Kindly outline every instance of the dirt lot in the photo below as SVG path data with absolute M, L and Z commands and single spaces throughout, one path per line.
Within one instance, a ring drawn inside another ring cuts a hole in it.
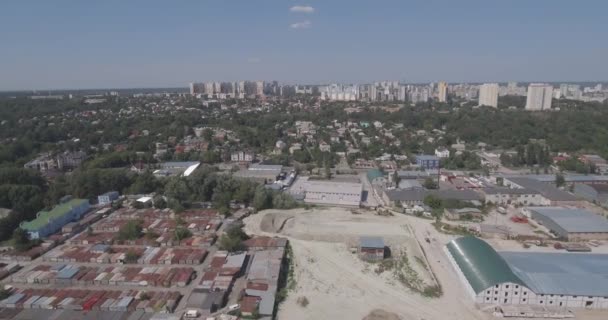
M 247 232 L 251 234 L 285 236 L 289 238 L 294 252 L 296 288 L 290 292 L 286 301 L 281 304 L 278 319 L 361 319 L 366 318 L 415 320 L 472 319 L 488 319 L 489 316 L 478 311 L 464 291 L 442 251 L 442 247 L 451 238 L 441 235 L 430 234 L 435 231 L 428 221 L 402 216 L 382 217 L 369 212 L 354 214 L 349 209 L 331 208 L 320 208 L 307 211 L 300 209 L 286 211 L 268 210 L 249 217 L 245 220 Z M 393 252 L 400 252 L 405 249 L 411 266 L 425 283 L 433 283 L 432 276 L 418 260 L 423 257 L 413 232 L 420 238 L 429 236 L 435 239 L 431 245 L 422 240 L 422 245 L 443 288 L 444 294 L 441 298 L 427 298 L 409 289 L 397 279 L 391 271 L 375 272 L 377 265 L 361 261 L 349 249 L 357 243 L 358 236 L 382 236 Z M 310 302 L 305 308 L 297 303 L 298 297 L 306 297 Z

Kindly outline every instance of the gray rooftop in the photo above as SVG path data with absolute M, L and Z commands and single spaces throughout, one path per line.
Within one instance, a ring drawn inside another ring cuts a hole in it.
M 360 247 L 363 248 L 369 248 L 384 249 L 385 245 L 383 239 L 380 237 L 361 236 L 363 237 L 360 237 Z
M 386 193 L 391 201 L 423 201 L 427 195 L 432 195 L 441 199 L 446 200 L 477 201 L 483 200 L 483 196 L 481 194 L 471 190 L 428 190 L 413 188 L 415 189 L 403 190 L 387 190 Z
M 564 253 L 518 252 L 500 252 L 499 254 L 504 258 L 511 269 L 531 290 L 538 294 L 559 294 L 583 296 L 608 296 L 608 254 Z
M 565 174 L 567 175 L 563 175 L 565 181 L 568 182 L 608 182 L 608 176 L 596 175 L 571 175 Z M 525 176 L 544 182 L 551 182 L 551 183 L 555 182 L 555 175 L 531 175 L 529 176 Z
M 256 171 L 263 170 L 276 171 L 280 171 L 284 168 L 283 167 L 282 165 L 275 165 L 255 164 L 251 164 L 248 169 L 249 170 Z
M 401 189 L 408 189 L 419 188 L 423 188 L 422 184 L 417 180 L 413 179 L 404 179 L 399 182 L 399 186 L 397 186 Z
M 485 187 L 487 188 L 482 188 L 481 191 L 486 194 L 502 194 L 517 195 L 534 194 L 538 194 L 539 192 L 531 189 L 523 188 L 517 188 L 495 187 Z
M 424 178 L 429 176 L 429 173 L 425 171 L 397 171 L 397 175 L 402 178 L 407 177 L 420 178 Z
M 439 160 L 440 158 L 435 155 L 417 155 L 415 156 L 416 160 Z
M 553 221 L 569 233 L 586 232 L 608 232 L 608 220 L 605 218 L 586 210 L 576 209 L 572 209 L 557 207 L 528 207 L 527 209 L 543 216 Z
M 578 199 L 574 196 L 551 185 L 531 178 L 523 177 L 509 177 L 508 180 L 522 187 L 522 188 L 534 190 L 540 193 L 544 197 L 552 201 L 577 201 Z

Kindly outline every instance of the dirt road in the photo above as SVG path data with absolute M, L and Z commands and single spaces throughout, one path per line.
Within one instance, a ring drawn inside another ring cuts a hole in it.
M 308 211 L 301 209 L 287 211 L 267 210 L 245 220 L 247 233 L 267 235 L 278 235 L 288 237 L 294 251 L 296 288 L 290 292 L 286 301 L 281 304 L 278 314 L 278 319 L 362 319 L 376 308 L 396 314 L 404 320 L 417 319 L 435 320 L 454 319 L 489 319 L 488 315 L 476 310 L 471 300 L 460 285 L 458 278 L 450 268 L 441 248 L 452 238 L 437 234 L 428 221 L 404 216 L 383 217 L 368 213 L 356 215 L 346 209 L 334 208 L 325 208 Z M 418 246 L 411 230 L 421 239 L 429 235 L 436 240 L 429 244 L 423 241 L 422 246 L 430 260 L 431 267 L 440 281 L 445 293 L 441 298 L 426 298 L 408 289 L 389 272 L 378 274 L 374 271 L 374 265 L 361 261 L 349 249 L 352 241 L 362 235 L 380 235 L 391 245 L 402 245 L 414 252 Z M 306 297 L 309 303 L 305 308 L 297 303 L 298 297 Z M 272 219 L 265 217 L 270 214 Z

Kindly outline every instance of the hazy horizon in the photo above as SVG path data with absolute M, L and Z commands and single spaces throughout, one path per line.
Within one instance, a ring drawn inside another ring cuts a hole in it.
M 458 1 L 348 1 L 282 1 L 276 0 L 240 2 L 162 1 L 133 1 L 75 2 L 61 0 L 52 2 L 32 1 L 0 4 L 0 41 L 4 44 L 0 63 L 0 91 L 63 90 L 106 88 L 184 88 L 189 82 L 253 80 L 258 79 L 300 84 L 343 83 L 366 83 L 385 80 L 419 83 L 437 81 L 478 83 L 485 82 L 605 82 L 608 66 L 604 16 L 608 3 L 596 0 L 580 2 L 540 0 L 499 3 L 476 0 Z

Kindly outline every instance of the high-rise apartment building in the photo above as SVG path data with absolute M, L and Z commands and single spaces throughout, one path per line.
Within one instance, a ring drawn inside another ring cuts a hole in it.
M 496 108 L 498 101 L 498 93 L 499 87 L 497 83 L 489 83 L 485 84 L 482 84 L 479 89 L 479 105 L 491 106 Z
M 525 109 L 533 111 L 544 110 L 548 110 L 551 108 L 551 104 L 553 95 L 553 88 L 551 85 L 539 83 L 533 83 L 528 86 L 527 99 Z
M 448 87 L 446 82 L 441 81 L 441 82 L 438 83 L 438 101 L 441 102 L 447 102 Z
M 256 81 L 255 83 L 255 87 L 256 89 L 255 94 L 258 96 L 263 96 L 264 94 L 264 82 L 262 81 Z

